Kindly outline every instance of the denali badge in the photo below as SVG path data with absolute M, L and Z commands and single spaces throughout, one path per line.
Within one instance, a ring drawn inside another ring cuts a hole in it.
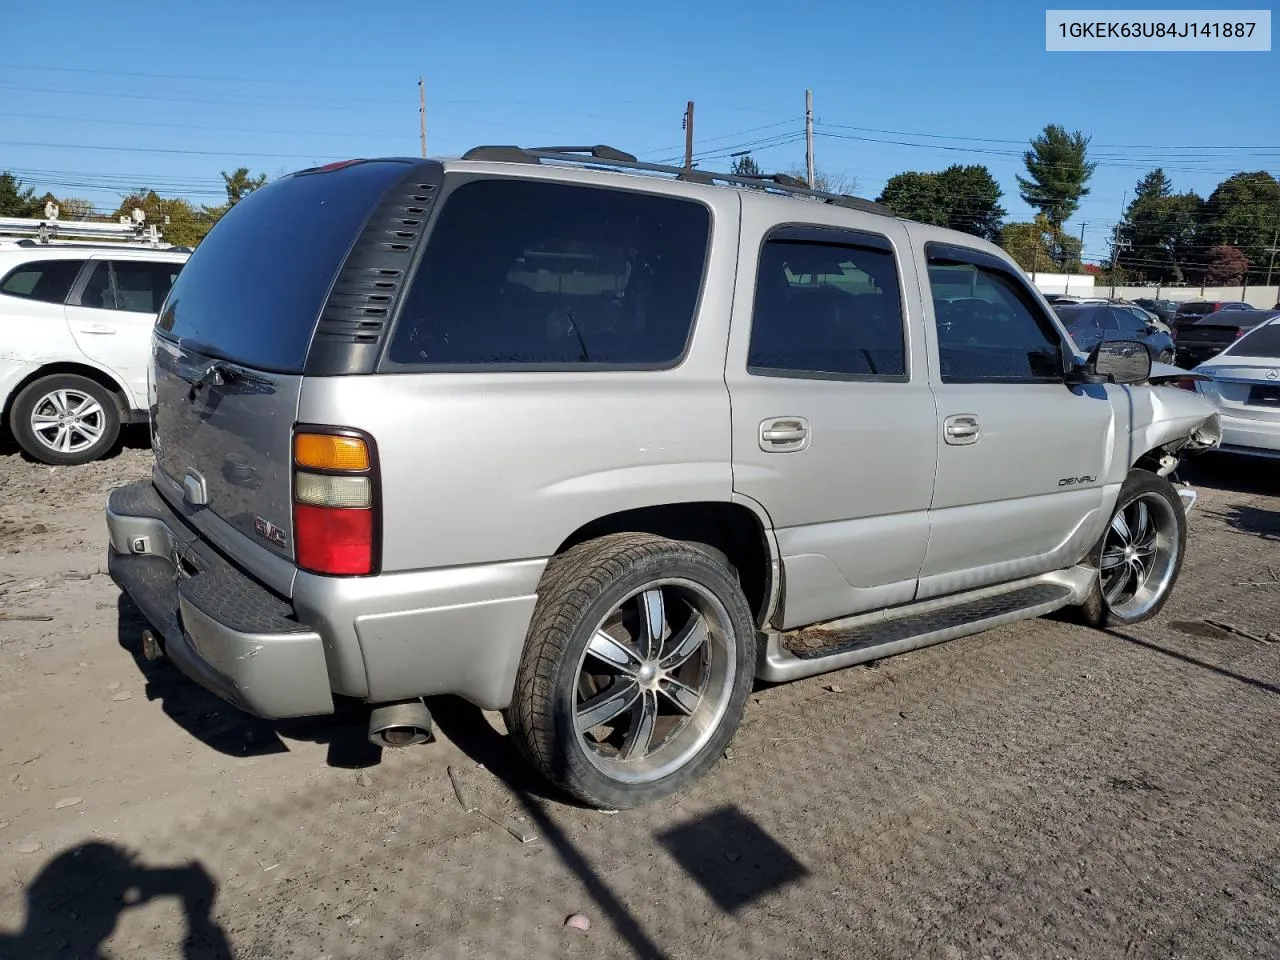
M 259 516 L 255 515 L 254 520 L 255 530 L 259 535 L 283 548 L 286 544 L 286 538 L 283 530 L 273 523 Z
M 1074 485 L 1081 485 L 1091 483 L 1096 480 L 1096 476 L 1082 476 L 1078 477 L 1069 477 L 1060 479 L 1058 482 L 1059 487 Z

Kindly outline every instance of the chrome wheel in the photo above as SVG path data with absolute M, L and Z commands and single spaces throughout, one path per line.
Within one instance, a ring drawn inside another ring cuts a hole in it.
M 1102 597 L 1107 607 L 1124 619 L 1139 619 L 1159 604 L 1170 587 L 1177 571 L 1180 547 L 1179 518 L 1174 515 L 1174 506 L 1164 497 L 1150 491 L 1139 495 L 1117 510 L 1104 539 L 1100 564 Z
M 690 761 L 716 732 L 728 708 L 734 684 L 736 668 L 729 614 L 721 601 L 706 588 L 688 579 L 671 579 L 652 582 L 620 603 L 596 626 L 579 663 L 573 707 L 574 731 L 593 766 L 612 779 L 630 784 L 660 780 Z
M 107 414 L 101 404 L 89 394 L 73 389 L 58 389 L 45 394 L 36 401 L 29 418 L 32 433 L 38 442 L 52 451 L 62 454 L 80 453 L 92 447 L 101 440 L 107 428 Z

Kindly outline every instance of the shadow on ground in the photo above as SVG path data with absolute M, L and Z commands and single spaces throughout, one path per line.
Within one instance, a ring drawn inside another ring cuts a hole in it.
M 15 933 L 0 932 L 0 957 L 4 960 L 31 960 L 60 957 L 88 960 L 104 957 L 103 944 L 111 936 L 122 913 L 160 898 L 176 898 L 183 907 L 186 929 L 179 956 L 184 960 L 232 960 L 233 954 L 226 936 L 212 916 L 218 885 L 199 862 L 164 868 L 143 866 L 129 850 L 104 842 L 88 842 L 66 850 L 48 861 L 26 889 L 26 910 L 23 928 Z
M 136 605 L 123 593 L 118 601 L 118 643 L 129 653 L 146 681 L 146 699 L 160 702 L 165 714 L 188 733 L 216 751 L 232 757 L 264 756 L 288 751 L 287 740 L 327 744 L 329 766 L 352 769 L 376 766 L 381 760 L 381 749 L 367 740 L 369 709 L 358 703 L 338 699 L 334 716 L 282 721 L 263 720 L 239 710 L 193 682 L 168 661 L 148 661 L 142 651 L 141 634 L 150 625 Z

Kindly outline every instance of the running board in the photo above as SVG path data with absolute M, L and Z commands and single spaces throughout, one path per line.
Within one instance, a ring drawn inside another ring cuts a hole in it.
M 1079 566 L 1047 575 L 826 623 L 788 632 L 766 631 L 756 677 L 769 682 L 784 682 L 836 670 L 991 629 L 1002 625 L 1047 614 L 1070 605 L 1083 603 L 1097 578 L 1097 570 L 1091 567 Z

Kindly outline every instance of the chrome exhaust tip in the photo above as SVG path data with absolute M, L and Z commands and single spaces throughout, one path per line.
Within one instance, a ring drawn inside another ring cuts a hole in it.
M 425 742 L 432 738 L 432 717 L 424 702 L 420 699 L 377 705 L 371 712 L 368 737 L 371 743 L 379 747 L 401 748 Z

